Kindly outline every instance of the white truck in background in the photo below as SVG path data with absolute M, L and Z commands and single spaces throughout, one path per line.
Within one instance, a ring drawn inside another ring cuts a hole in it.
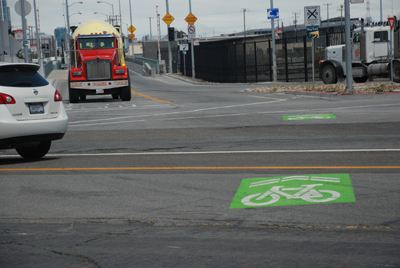
M 391 77 L 390 36 L 390 26 L 386 25 L 372 25 L 370 26 L 363 26 L 355 29 L 352 33 L 352 72 L 353 78 L 356 83 L 364 83 L 371 77 Z M 330 46 L 326 48 L 325 60 L 320 61 L 319 76 L 322 81 L 326 84 L 335 84 L 339 81 L 343 81 L 346 74 L 346 60 L 345 45 Z M 400 84 L 400 61 L 399 38 L 399 27 L 395 27 L 393 35 L 393 49 L 394 53 L 393 62 L 393 81 Z

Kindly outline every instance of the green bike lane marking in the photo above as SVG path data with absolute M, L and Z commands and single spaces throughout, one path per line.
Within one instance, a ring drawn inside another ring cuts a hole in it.
M 231 209 L 236 208 L 263 207 L 282 206 L 300 205 L 319 204 L 356 202 L 349 174 L 318 174 L 316 175 L 302 175 L 256 178 L 243 179 L 235 195 L 230 207 Z
M 311 115 L 295 115 L 283 116 L 283 120 L 287 121 L 296 120 L 308 120 L 325 119 L 337 119 L 337 117 L 333 114 L 313 114 Z

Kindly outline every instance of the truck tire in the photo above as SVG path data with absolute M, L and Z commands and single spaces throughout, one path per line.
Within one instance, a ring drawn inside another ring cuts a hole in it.
M 368 80 L 368 76 L 364 77 L 353 77 L 353 80 L 357 83 L 364 83 Z
M 16 148 L 16 150 L 20 156 L 21 156 L 26 159 L 39 159 L 46 155 L 50 149 L 51 145 L 51 141 L 42 141 L 40 144 L 34 147 L 28 147 L 20 148 Z
M 120 93 L 120 97 L 122 101 L 130 101 L 131 99 L 131 90 L 130 75 L 128 78 L 128 86 L 126 87 L 121 88 Z
M 393 61 L 393 81 L 397 83 L 400 83 L 400 61 Z M 389 77 L 391 78 L 390 68 L 389 71 Z
M 78 103 L 79 101 L 79 90 L 69 88 L 69 99 L 70 103 Z
M 329 64 L 322 67 L 321 74 L 321 78 L 325 85 L 326 84 L 335 84 L 338 82 L 338 78 L 334 67 L 331 65 Z

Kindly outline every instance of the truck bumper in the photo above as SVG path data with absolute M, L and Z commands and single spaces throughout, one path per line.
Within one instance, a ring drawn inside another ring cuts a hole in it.
M 70 82 L 70 88 L 74 89 L 78 89 L 91 90 L 101 93 L 98 91 L 103 91 L 108 89 L 112 89 L 116 88 L 125 87 L 129 85 L 128 79 L 124 80 L 119 80 L 99 81 L 78 82 Z

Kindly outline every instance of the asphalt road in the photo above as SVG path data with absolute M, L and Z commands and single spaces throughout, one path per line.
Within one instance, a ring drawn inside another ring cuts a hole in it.
M 133 99 L 129 102 L 114 100 L 109 96 L 89 96 L 86 102 L 69 104 L 65 78 L 57 79 L 54 84 L 61 91 L 70 121 L 68 132 L 62 140 L 53 142 L 51 152 L 40 161 L 24 161 L 12 150 L 0 152 L 0 267 L 400 267 L 400 175 L 400 94 L 384 94 L 341 96 L 320 96 L 278 93 L 257 93 L 247 90 L 261 84 L 219 84 L 192 82 L 169 76 L 152 78 L 141 75 L 141 66 L 128 63 L 131 71 Z M 306 115 L 319 115 L 303 120 L 285 120 L 284 116 L 302 115 L 299 119 L 306 119 Z M 244 200 L 251 194 L 255 195 L 247 204 Z M 255 202 L 257 193 L 266 195 Z M 262 206 L 256 202 L 275 202 Z M 321 115 L 335 115 L 322 120 Z M 306 184 L 314 188 L 306 191 Z

